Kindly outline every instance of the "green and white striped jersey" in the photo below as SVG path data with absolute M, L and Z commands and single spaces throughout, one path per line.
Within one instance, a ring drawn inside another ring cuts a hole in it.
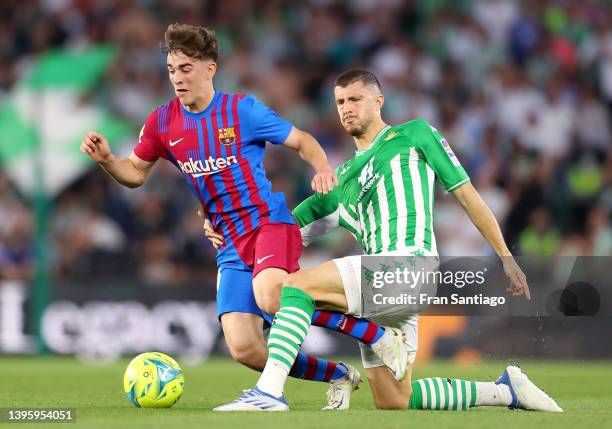
M 424 120 L 415 120 L 393 127 L 387 126 L 378 133 L 369 149 L 356 152 L 356 156 L 335 170 L 340 183 L 329 195 L 316 194 L 303 201 L 293 212 L 300 226 L 305 246 L 320 235 L 331 231 L 338 227 L 343 227 L 353 234 L 367 254 L 397 251 L 421 251 L 425 254 L 437 254 L 436 245 L 433 229 L 433 206 L 434 184 L 436 177 L 449 192 L 470 181 L 468 176 L 442 134 Z

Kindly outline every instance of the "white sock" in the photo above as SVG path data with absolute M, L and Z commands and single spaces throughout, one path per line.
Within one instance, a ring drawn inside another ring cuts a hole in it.
M 283 365 L 271 360 L 268 360 L 260 377 L 257 383 L 257 387 L 261 390 L 275 397 L 281 397 L 283 394 L 283 387 L 287 379 L 289 370 Z
M 509 387 L 504 384 L 496 384 L 493 382 L 475 382 L 476 386 L 476 406 L 507 406 L 511 404 L 512 398 Z

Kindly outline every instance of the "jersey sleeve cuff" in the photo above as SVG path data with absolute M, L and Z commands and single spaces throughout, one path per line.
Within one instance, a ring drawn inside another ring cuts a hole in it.
M 287 128 L 285 132 L 281 135 L 284 135 L 284 138 L 283 136 L 281 140 L 280 138 L 278 143 L 272 142 L 270 143 L 277 144 L 284 144 L 290 134 L 292 129 L 293 129 L 293 125 L 291 123 L 287 122 Z
M 445 189 L 449 192 L 450 192 L 462 185 L 471 181 L 469 177 L 448 188 Z

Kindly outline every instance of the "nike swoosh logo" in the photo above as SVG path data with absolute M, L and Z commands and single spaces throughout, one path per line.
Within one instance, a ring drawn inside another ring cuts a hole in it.
M 174 146 L 183 140 L 185 138 L 181 138 L 175 141 L 170 140 L 169 143 L 170 146 Z
M 257 260 L 257 264 L 260 264 L 267 259 L 275 255 L 273 255 L 272 253 L 272 255 L 268 255 L 262 258 L 258 258 Z

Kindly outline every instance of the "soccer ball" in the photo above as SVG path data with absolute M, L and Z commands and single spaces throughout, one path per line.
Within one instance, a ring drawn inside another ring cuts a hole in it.
M 124 375 L 124 390 L 130 400 L 136 407 L 149 408 L 168 408 L 175 404 L 183 393 L 184 377 L 181 369 L 177 362 L 166 354 L 158 352 L 147 352 L 136 356 L 129 364 Z

